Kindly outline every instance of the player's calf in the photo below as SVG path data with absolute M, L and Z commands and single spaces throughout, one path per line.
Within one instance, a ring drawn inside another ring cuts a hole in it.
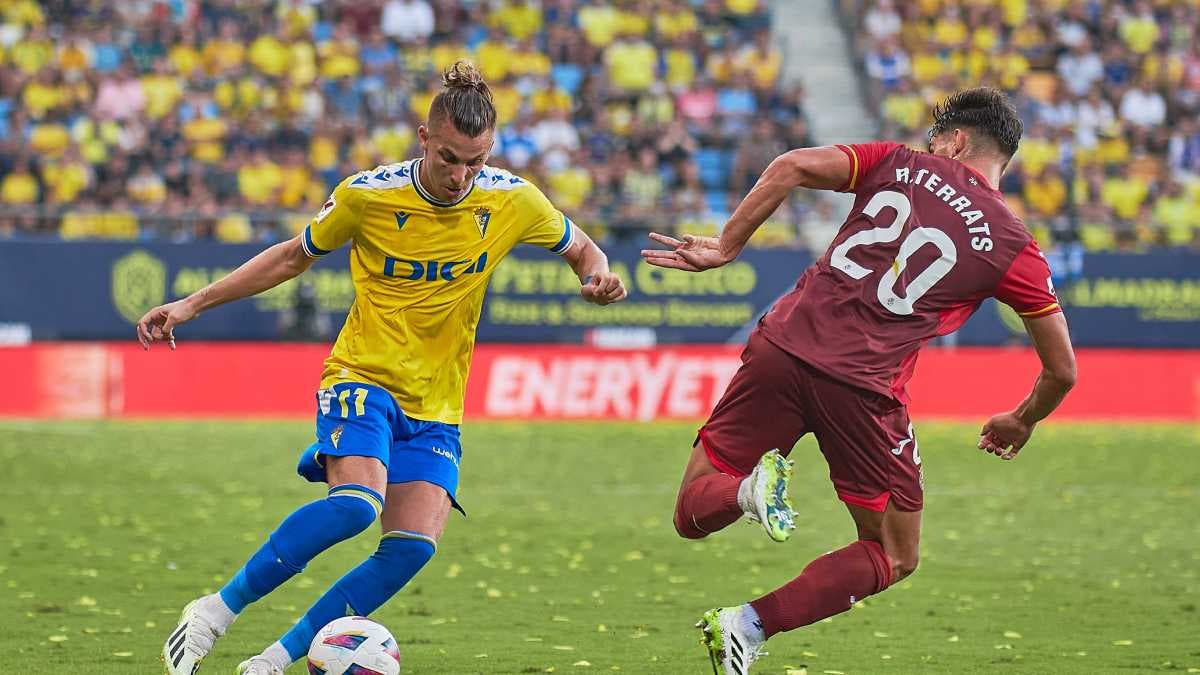
M 372 524 L 382 508 L 383 499 L 380 494 L 363 485 L 345 484 L 330 488 L 327 498 L 308 504 L 289 515 L 268 539 L 220 592 L 220 596 L 234 614 L 238 614 L 249 604 L 261 598 L 298 573 L 317 555 L 337 543 L 359 534 Z
M 743 480 L 723 473 L 711 473 L 694 479 L 682 487 L 677 499 L 673 520 L 676 531 L 682 537 L 689 539 L 700 539 L 722 529 L 735 521 L 744 514 L 738 502 L 738 491 Z

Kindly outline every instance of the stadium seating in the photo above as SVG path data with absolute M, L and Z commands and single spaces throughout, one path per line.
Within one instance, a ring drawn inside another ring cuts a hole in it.
M 0 237 L 35 237 L 247 241 L 273 241 L 293 235 L 341 177 L 361 168 L 402 159 L 417 151 L 413 138 L 444 66 L 460 56 L 475 59 L 489 78 L 501 117 L 500 144 L 492 162 L 526 174 L 567 205 L 578 223 L 608 237 L 632 237 L 649 227 L 673 229 L 682 217 L 673 189 L 681 187 L 684 164 L 696 163 L 703 188 L 716 195 L 699 201 L 706 227 L 719 227 L 730 197 L 748 187 L 731 176 L 734 148 L 752 116 L 774 97 L 782 55 L 759 35 L 771 29 L 764 3 L 751 0 L 596 3 L 588 0 L 381 0 L 324 2 L 249 0 L 232 5 L 218 2 L 113 3 L 13 0 L 0 13 Z M 579 133 L 579 150 L 538 147 L 538 126 L 562 109 Z M 647 146 L 658 168 L 643 181 L 625 179 Z M 680 134 L 664 133 L 674 122 Z
M 987 83 L 1008 90 L 1025 122 L 1026 138 L 1002 186 L 1008 200 L 1045 244 L 1094 250 L 1142 250 L 1154 247 L 1200 247 L 1200 128 L 1195 121 L 1200 108 L 1200 8 L 1195 3 L 1169 0 L 1077 0 L 1048 2 L 963 0 L 841 0 L 848 24 L 854 26 L 869 96 L 879 112 L 884 135 L 922 147 L 931 105 L 953 89 Z

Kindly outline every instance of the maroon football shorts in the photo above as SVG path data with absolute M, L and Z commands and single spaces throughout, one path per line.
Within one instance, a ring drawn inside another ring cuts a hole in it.
M 698 436 L 711 463 L 722 472 L 737 476 L 747 475 L 765 452 L 775 448 L 787 454 L 804 434 L 813 433 L 827 462 L 835 489 L 841 501 L 882 512 L 891 500 L 900 511 L 916 511 L 922 509 L 923 481 L 919 453 L 906 406 L 889 397 L 845 384 L 821 372 L 782 350 L 755 330 L 742 354 L 742 364 Z

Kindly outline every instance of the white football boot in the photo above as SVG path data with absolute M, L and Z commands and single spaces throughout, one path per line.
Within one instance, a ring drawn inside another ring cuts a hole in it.
M 764 643 L 740 630 L 739 614 L 743 611 L 739 606 L 708 610 L 696 625 L 702 630 L 702 644 L 706 649 L 712 665 L 714 675 L 747 675 L 752 664 L 768 653 L 763 650 Z
M 777 542 L 786 541 L 790 536 L 792 530 L 796 529 L 794 512 L 788 494 L 788 489 L 793 463 L 781 455 L 778 450 L 771 450 L 762 456 L 752 472 L 743 482 L 738 491 L 738 502 L 751 521 L 760 523 L 770 538 Z
M 238 675 L 283 675 L 284 671 L 267 659 L 259 655 L 251 658 L 239 664 L 236 671 Z
M 194 675 L 199 669 L 202 661 L 212 649 L 216 639 L 224 634 L 224 628 L 216 626 L 197 609 L 201 599 L 190 602 L 183 610 L 179 622 L 164 644 L 162 655 L 167 675 Z

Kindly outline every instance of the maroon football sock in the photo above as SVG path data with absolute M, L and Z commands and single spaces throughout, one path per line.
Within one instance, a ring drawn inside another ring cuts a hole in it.
M 769 636 L 813 623 L 822 619 L 848 610 L 855 602 L 885 589 L 891 584 L 891 564 L 880 543 L 868 540 L 859 540 L 845 547 L 822 556 L 811 562 L 798 577 L 777 590 L 750 603 L 761 619 L 765 634 Z
M 743 513 L 737 501 L 737 495 L 742 479 L 724 473 L 713 473 L 695 479 L 684 488 L 677 502 L 674 521 L 677 532 L 682 536 L 691 539 L 698 539 L 715 532 L 736 521 Z

